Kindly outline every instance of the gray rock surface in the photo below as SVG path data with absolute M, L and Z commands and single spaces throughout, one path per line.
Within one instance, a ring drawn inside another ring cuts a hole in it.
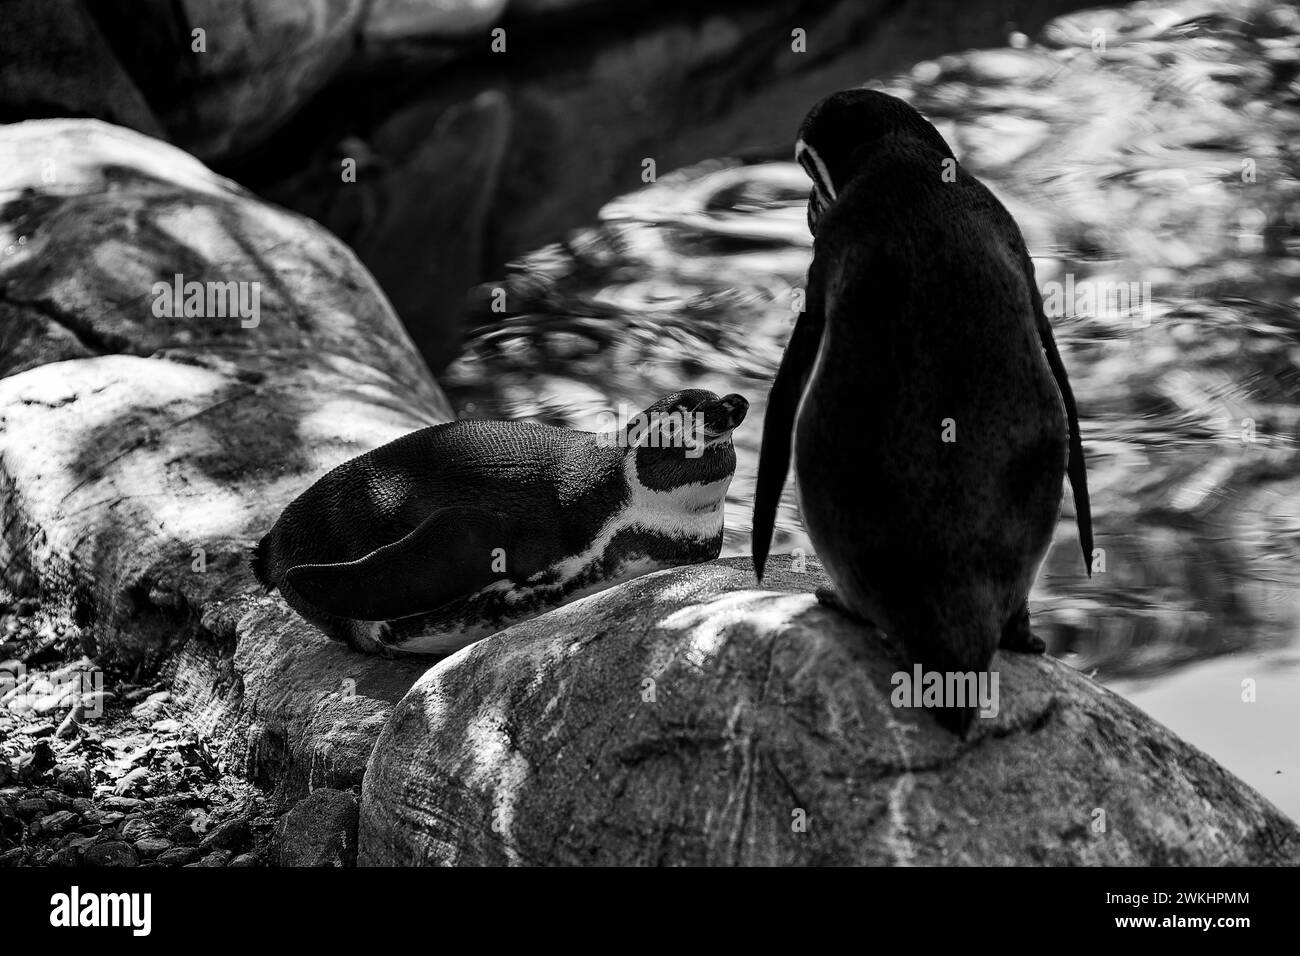
M 134 867 L 139 865 L 139 859 L 136 850 L 126 843 L 121 841 L 106 841 L 92 845 L 86 849 L 82 860 L 84 865 L 92 867 Z
M 365 0 L 92 0 L 86 5 L 173 140 L 194 154 L 208 160 L 250 148 L 260 142 L 332 79 L 350 59 L 369 3 Z M 204 31 L 200 50 L 194 31 Z
M 47 120 L 0 127 L 0 445 L 1 563 L 4 583 L 20 593 L 39 593 L 79 623 L 88 654 L 129 667 L 163 665 L 177 699 L 251 777 L 294 794 L 315 785 L 355 785 L 389 706 L 406 690 L 421 668 L 363 658 L 325 639 L 274 596 L 263 596 L 246 567 L 247 552 L 289 500 L 333 465 L 414 429 L 448 419 L 445 401 L 375 283 L 343 244 L 308 220 L 266 205 L 171 146 L 95 120 Z M 179 273 L 188 281 L 255 284 L 261 290 L 258 322 L 248 328 L 239 317 L 168 318 L 155 315 L 153 285 Z
M 485 36 L 490 25 L 496 22 L 507 7 L 509 0 L 372 0 L 363 20 L 362 35 L 367 42 L 383 42 L 397 39 L 428 38 L 458 39 L 478 33 Z
M 900 669 L 896 650 L 879 635 L 821 606 L 811 594 L 757 590 L 746 559 L 648 575 L 499 633 L 430 669 L 398 705 L 377 744 L 362 788 L 361 865 L 602 865 L 1071 864 L 1251 865 L 1300 863 L 1300 830 L 1252 790 L 1129 704 L 1057 660 L 999 653 L 1000 710 L 962 743 L 922 711 L 892 708 L 890 675 Z M 770 585 L 805 590 L 816 576 L 784 571 Z
M 298 867 L 350 867 L 356 864 L 359 799 L 351 793 L 324 788 L 315 791 L 297 803 L 285 816 L 279 836 L 280 846 L 280 865 Z

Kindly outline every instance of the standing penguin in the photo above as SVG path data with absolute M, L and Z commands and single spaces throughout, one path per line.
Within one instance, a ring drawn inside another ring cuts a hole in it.
M 813 545 L 835 588 L 833 603 L 896 636 L 924 671 L 986 672 L 998 646 L 1041 654 L 1046 645 L 1029 630 L 1027 594 L 1052 538 L 1068 469 L 1085 564 L 1091 574 L 1092 533 L 1086 475 L 1074 398 L 1043 307 L 1024 240 L 1012 217 L 984 185 L 959 167 L 939 132 L 908 104 L 884 93 L 859 89 L 836 93 L 816 105 L 802 124 L 794 155 L 813 181 L 807 216 L 815 240 L 803 314 L 799 317 L 774 382 L 765 421 L 754 511 L 753 555 L 757 576 L 762 577 L 793 443 L 801 514 Z M 976 711 L 948 703 L 936 716 L 963 737 Z
M 252 553 L 252 571 L 267 591 L 278 588 L 289 605 L 330 637 L 369 653 L 440 656 L 559 604 L 647 572 L 717 558 L 722 544 L 724 498 L 736 465 L 731 433 L 744 419 L 749 404 L 739 394 L 720 397 L 706 390 L 683 390 L 661 399 L 620 428 L 599 434 L 521 422 L 459 421 L 421 429 L 337 466 L 291 502 Z

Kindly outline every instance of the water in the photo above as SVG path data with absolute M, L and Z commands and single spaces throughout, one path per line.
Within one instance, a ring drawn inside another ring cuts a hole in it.
M 1080 408 L 1101 567 L 1091 580 L 1083 575 L 1068 495 L 1055 543 L 1031 598 L 1031 615 L 1053 654 L 1108 684 L 1222 762 L 1300 820 L 1300 332 L 1300 158 L 1299 16 L 1289 6 L 1204 4 L 1075 14 L 1045 31 L 1058 46 L 978 51 L 922 64 L 883 85 L 929 115 L 965 164 L 997 193 L 1022 225 L 1045 293 L 1072 291 L 1053 324 Z M 753 486 L 766 393 L 795 318 L 792 300 L 812 253 L 804 219 L 808 182 L 795 164 L 717 160 L 676 172 L 603 208 L 598 222 L 514 264 L 505 280 L 480 289 L 479 329 L 444 381 L 451 399 L 468 416 L 529 418 L 587 429 L 622 402 L 637 407 L 680 387 L 741 392 L 754 404 L 736 436 L 738 468 L 728 499 L 724 554 L 748 553 Z M 809 548 L 788 486 L 773 551 Z M 1087 302 L 1103 283 L 1135 284 L 1131 301 Z M 493 286 L 508 290 L 505 317 L 488 308 Z M 1095 22 L 1106 24 L 1106 50 L 1088 46 Z

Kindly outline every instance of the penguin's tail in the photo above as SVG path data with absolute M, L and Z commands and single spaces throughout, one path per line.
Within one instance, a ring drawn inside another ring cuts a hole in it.
M 899 610 L 898 633 L 912 661 L 920 664 L 926 679 L 937 676 L 940 681 L 940 698 L 930 709 L 938 724 L 964 741 L 968 739 L 978 716 L 987 705 L 996 713 L 998 688 L 991 671 L 1001 634 L 1000 618 L 1004 614 L 996 597 L 996 590 L 979 581 L 968 581 L 955 576 L 934 583 L 935 590 L 923 589 L 909 600 L 910 607 Z
M 265 537 L 251 549 L 249 559 L 249 566 L 258 582 L 268 594 L 277 587 L 271 577 L 268 565 L 267 551 L 269 550 L 267 539 Z
M 961 739 L 965 741 L 978 712 L 977 706 L 968 706 L 962 707 L 952 706 L 952 707 L 935 708 L 934 714 L 941 726 L 953 733 Z

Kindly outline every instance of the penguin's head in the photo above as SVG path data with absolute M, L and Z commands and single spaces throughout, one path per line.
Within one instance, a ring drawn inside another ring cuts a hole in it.
M 736 463 L 731 431 L 744 421 L 748 408 L 748 401 L 737 393 L 720 397 L 709 390 L 689 389 L 670 394 L 652 404 L 628 423 L 626 430 L 626 444 L 633 459 L 636 479 L 641 486 L 654 491 L 665 491 L 688 485 L 705 485 L 731 479 Z
M 812 108 L 801 125 L 795 147 L 795 158 L 813 181 L 808 208 L 809 229 L 814 234 L 822 216 L 865 160 L 888 140 L 899 138 L 908 139 L 938 153 L 940 158 L 952 158 L 952 151 L 937 130 L 906 102 L 882 92 L 866 89 L 850 89 L 831 94 Z

